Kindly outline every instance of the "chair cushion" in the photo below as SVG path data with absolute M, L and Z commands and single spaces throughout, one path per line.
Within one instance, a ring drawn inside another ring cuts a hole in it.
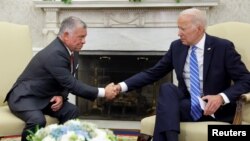
M 143 118 L 141 121 L 140 133 L 146 134 L 147 135 L 151 135 L 152 137 L 153 134 L 155 122 L 155 115 L 153 116 L 151 116 Z
M 181 122 L 180 127 L 181 125 L 181 129 L 179 137 L 181 141 L 207 141 L 207 135 L 208 125 L 229 125 L 229 123 L 223 122 L 216 122 L 211 121 L 207 122 Z M 147 117 L 141 120 L 141 128 L 140 132 L 144 134 L 150 135 L 152 136 L 154 131 L 155 119 L 155 115 L 153 116 Z
M 223 122 L 206 121 L 204 122 L 181 122 L 181 129 L 180 133 L 179 138 L 180 141 L 207 141 L 208 137 L 208 125 L 230 125 L 229 123 Z
M 22 120 L 18 118 L 14 115 L 10 111 L 8 106 L 1 106 L 0 109 L 1 116 L 0 125 L 0 137 L 5 136 L 21 135 L 23 129 L 25 125 L 25 124 Z M 52 117 L 46 115 L 47 126 L 49 124 L 56 123 L 58 122 L 56 118 L 52 118 Z M 3 127 L 5 128 L 2 128 Z

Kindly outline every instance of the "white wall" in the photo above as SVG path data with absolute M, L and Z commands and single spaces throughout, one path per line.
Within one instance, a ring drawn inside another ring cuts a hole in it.
M 231 21 L 236 21 L 250 23 L 250 0 L 220 0 L 220 1 L 219 5 L 211 9 L 210 19 L 209 24 L 213 24 L 222 22 Z

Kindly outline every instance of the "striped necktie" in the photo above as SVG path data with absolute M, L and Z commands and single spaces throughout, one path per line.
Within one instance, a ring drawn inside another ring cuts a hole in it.
M 191 103 L 191 116 L 193 117 L 194 121 L 198 120 L 202 115 L 202 110 L 201 110 L 199 102 L 198 97 L 200 97 L 201 92 L 200 87 L 199 75 L 199 71 L 197 57 L 195 51 L 197 48 L 196 46 L 192 46 L 191 48 L 190 61 L 190 85 Z

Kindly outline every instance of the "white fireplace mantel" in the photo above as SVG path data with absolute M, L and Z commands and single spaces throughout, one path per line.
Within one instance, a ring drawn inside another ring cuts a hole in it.
M 70 4 L 65 4 L 60 1 L 50 1 L 34 0 L 34 7 L 43 9 L 45 17 L 44 16 L 45 21 L 43 30 L 43 34 L 45 37 L 45 45 L 55 38 L 58 32 L 60 24 L 65 17 L 72 16 L 77 16 L 87 23 L 89 32 L 88 34 L 87 43 L 84 47 L 84 50 L 125 50 L 148 51 L 152 50 L 159 51 L 166 51 L 171 42 L 177 38 L 177 28 L 176 21 L 180 11 L 187 8 L 194 7 L 202 10 L 206 13 L 209 12 L 209 9 L 218 5 L 218 0 L 184 0 L 180 3 L 171 2 L 171 0 L 145 0 L 139 3 L 131 2 L 127 0 L 80 0 L 74 1 Z
M 36 7 L 45 8 L 58 8 L 63 9 L 90 8 L 173 8 L 186 7 L 184 8 L 191 7 L 208 7 L 217 6 L 218 4 L 218 0 L 202 0 L 198 2 L 185 2 L 177 3 L 173 1 L 174 2 L 169 2 L 157 0 L 153 1 L 133 2 L 129 2 L 129 0 L 82 0 L 74 1 L 70 4 L 65 4 L 59 1 L 43 1 L 35 0 L 34 2 Z

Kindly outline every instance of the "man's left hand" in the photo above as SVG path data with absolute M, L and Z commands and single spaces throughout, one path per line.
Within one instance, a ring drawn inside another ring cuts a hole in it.
M 116 90 L 114 83 L 113 82 L 109 84 L 105 87 L 105 97 L 107 100 L 111 100 L 115 98 L 118 93 Z
M 207 103 L 204 109 L 204 115 L 211 115 L 215 113 L 223 103 L 224 101 L 221 95 L 207 95 L 201 98 L 206 101 L 207 101 Z
M 60 108 L 61 110 L 61 108 L 63 104 L 63 97 L 61 96 L 55 96 L 49 101 L 52 103 L 53 103 L 51 107 L 52 111 L 58 111 Z

